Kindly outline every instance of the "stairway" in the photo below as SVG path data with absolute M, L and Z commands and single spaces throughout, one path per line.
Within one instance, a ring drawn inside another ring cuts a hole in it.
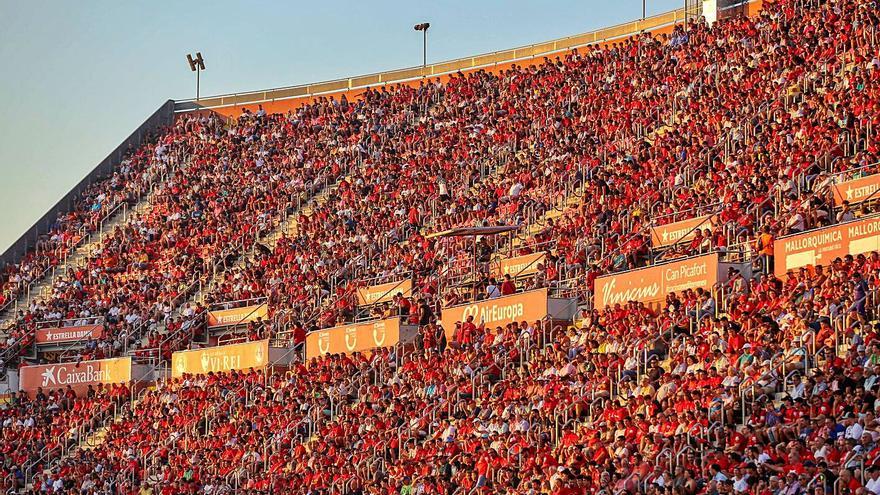
M 116 227 L 125 225 L 131 215 L 139 215 L 149 208 L 153 196 L 176 170 L 188 162 L 188 157 L 180 161 L 176 160 L 166 169 L 159 168 L 154 174 L 150 184 L 150 190 L 142 195 L 131 208 L 125 203 L 108 217 L 101 221 L 98 231 L 90 233 L 60 264 L 46 272 L 41 279 L 33 281 L 32 286 L 13 303 L 0 313 L 0 338 L 6 339 L 7 335 L 5 331 L 13 324 L 18 310 L 27 308 L 34 302 L 50 295 L 52 288 L 58 277 L 66 273 L 68 268 L 79 267 L 100 246 L 108 233 L 112 233 Z
M 297 218 L 301 215 L 310 215 L 316 207 L 324 204 L 328 201 L 332 193 L 338 189 L 340 180 L 333 184 L 327 186 L 311 198 L 300 210 L 295 210 L 288 214 L 272 229 L 261 235 L 257 242 L 263 244 L 271 250 L 275 248 L 279 239 L 286 235 L 295 235 L 297 231 Z M 197 291 L 189 301 L 190 305 L 203 302 L 208 294 L 214 289 L 216 284 L 222 281 L 226 271 L 218 271 L 201 289 Z M 248 250 L 240 254 L 234 263 L 227 270 L 242 267 L 255 252 L 255 245 Z M 186 303 L 175 310 L 178 311 L 186 305 Z
M 325 204 L 329 199 L 331 194 L 338 189 L 340 180 L 335 183 L 328 185 L 314 195 L 299 209 L 295 210 L 288 214 L 270 230 L 262 234 L 257 241 L 273 251 L 281 236 L 295 234 L 297 230 L 297 219 L 299 215 L 310 215 L 316 206 Z M 178 318 L 187 307 L 203 304 L 207 297 L 224 278 L 228 270 L 242 267 L 255 252 L 255 245 L 249 249 L 239 254 L 235 261 L 227 268 L 218 270 L 185 301 L 175 307 L 171 314 L 172 318 Z M 166 339 L 167 331 L 165 326 L 162 322 L 157 329 L 158 333 Z M 147 342 L 141 342 L 143 346 Z
M 43 278 L 35 282 L 27 292 L 21 295 L 15 303 L 10 305 L 0 316 L 0 337 L 5 338 L 7 329 L 14 323 L 17 309 L 24 309 L 30 306 L 35 301 L 49 296 L 57 279 L 65 274 L 69 268 L 75 268 L 82 264 L 98 249 L 108 233 L 112 233 L 116 227 L 124 225 L 132 215 L 139 214 L 149 207 L 149 195 L 140 200 L 134 207 L 129 208 L 124 206 L 115 214 L 102 223 L 99 231 L 89 234 L 87 239 L 77 247 L 73 251 L 62 263 L 47 271 Z

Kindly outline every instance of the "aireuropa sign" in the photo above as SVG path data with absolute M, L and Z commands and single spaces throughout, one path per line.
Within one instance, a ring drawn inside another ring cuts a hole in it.
M 69 386 L 78 393 L 87 389 L 89 385 L 126 383 L 130 381 L 132 376 L 132 364 L 131 357 L 44 365 L 28 366 L 20 368 L 20 389 L 30 394 L 41 388 L 46 391 L 58 389 L 65 389 Z
M 880 216 L 860 220 L 814 230 L 774 240 L 775 274 L 779 277 L 785 276 L 788 271 L 810 266 L 830 264 L 835 258 L 842 258 L 847 255 L 858 255 L 880 250 Z
M 600 309 L 618 304 L 623 305 L 631 301 L 641 302 L 651 305 L 660 305 L 665 299 L 667 294 L 697 288 L 711 289 L 719 280 L 718 271 L 719 261 L 717 252 L 683 260 L 600 277 L 595 280 L 594 307 Z
M 492 327 L 504 325 L 508 323 L 525 321 L 532 323 L 552 315 L 551 304 L 553 300 L 549 296 L 548 289 L 544 288 L 531 291 L 465 304 L 442 308 L 441 323 L 448 338 L 452 336 L 456 322 L 465 322 L 469 316 L 473 316 L 473 321 L 477 326 L 481 323 Z

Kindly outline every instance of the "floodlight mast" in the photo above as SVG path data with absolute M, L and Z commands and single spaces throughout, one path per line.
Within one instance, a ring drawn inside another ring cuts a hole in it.
M 423 32 L 423 68 L 426 67 L 426 55 L 427 33 L 431 23 L 425 22 L 414 25 L 414 30 Z
M 200 52 L 196 52 L 195 59 L 191 54 L 187 54 L 187 59 L 189 66 L 192 71 L 196 73 L 197 82 L 196 95 L 196 101 L 199 101 L 200 97 L 200 72 L 205 70 L 204 60 Z

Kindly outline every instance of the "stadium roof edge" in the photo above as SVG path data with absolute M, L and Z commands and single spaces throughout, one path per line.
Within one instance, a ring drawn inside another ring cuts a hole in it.
M 177 113 L 296 99 L 330 94 L 392 83 L 400 83 L 449 74 L 464 70 L 471 70 L 490 67 L 500 64 L 513 63 L 556 54 L 576 48 L 594 44 L 619 40 L 640 32 L 661 29 L 684 21 L 685 10 L 681 8 L 653 16 L 589 32 L 534 44 L 431 64 L 424 67 L 419 66 L 302 85 L 205 97 L 198 99 L 175 100 L 175 109 Z M 749 0 L 735 3 L 722 10 L 754 6 L 759 7 L 763 0 Z

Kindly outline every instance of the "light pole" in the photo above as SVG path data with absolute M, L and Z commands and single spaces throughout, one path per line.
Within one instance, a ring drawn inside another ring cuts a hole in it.
M 196 101 L 199 101 L 200 97 L 200 72 L 205 70 L 204 60 L 200 52 L 197 52 L 195 58 L 190 54 L 187 54 L 187 60 L 192 72 L 196 72 L 197 78 L 197 86 Z
M 646 0 L 642 0 L 642 20 L 645 20 L 646 18 Z
M 423 31 L 423 68 L 426 67 L 426 55 L 427 33 L 431 23 L 426 22 L 415 25 L 414 28 L 417 31 Z

